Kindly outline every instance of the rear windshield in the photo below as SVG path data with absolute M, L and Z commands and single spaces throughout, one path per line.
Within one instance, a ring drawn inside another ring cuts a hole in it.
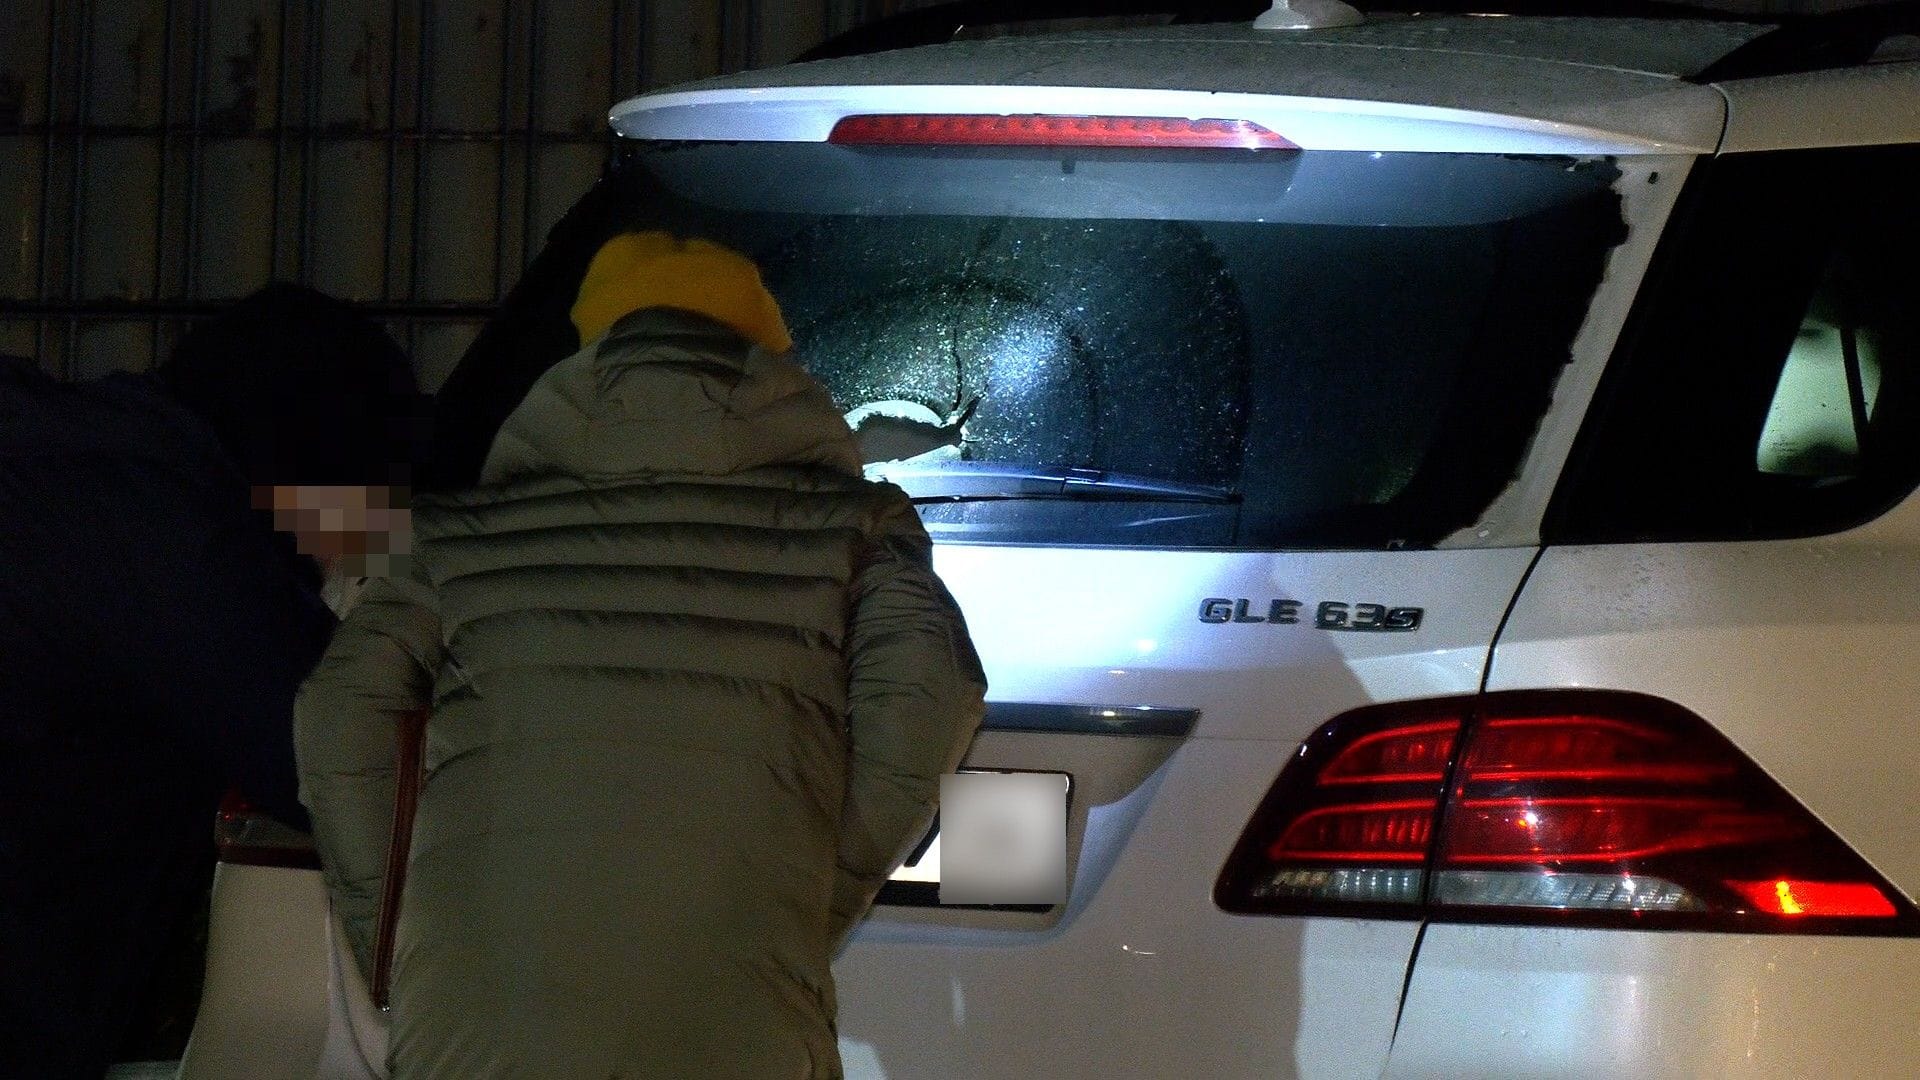
M 824 144 L 626 142 L 616 165 L 633 226 L 713 238 L 753 257 L 788 318 L 801 361 L 827 386 L 859 435 L 870 476 L 892 480 L 913 495 L 934 538 L 947 541 L 1228 548 L 1422 547 L 1474 522 L 1512 475 L 1543 415 L 1610 248 L 1624 236 L 1612 162 L 1549 158 L 1302 151 L 844 147 Z

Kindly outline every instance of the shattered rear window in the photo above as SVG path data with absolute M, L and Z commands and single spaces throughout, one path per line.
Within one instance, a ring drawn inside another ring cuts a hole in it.
M 1611 248 L 1624 236 L 1612 162 L 1477 155 L 1326 152 L 847 147 L 820 144 L 628 142 L 618 163 L 633 226 L 722 241 L 754 258 L 787 317 L 801 361 L 826 385 L 855 428 L 872 475 L 904 486 L 936 540 L 1226 548 L 1424 547 L 1474 522 L 1513 475 L 1541 419 Z

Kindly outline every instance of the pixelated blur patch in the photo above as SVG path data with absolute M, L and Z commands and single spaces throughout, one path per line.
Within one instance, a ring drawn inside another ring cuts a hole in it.
M 276 485 L 254 487 L 252 504 L 258 509 L 271 510 L 274 529 L 294 535 L 299 552 L 326 561 L 341 560 L 345 572 L 352 576 L 384 576 L 406 572 L 394 561 L 410 553 L 411 531 L 410 491 L 403 487 L 352 485 Z
M 1066 900 L 1065 860 L 1068 777 L 1058 773 L 1008 773 L 971 772 L 942 777 L 939 894 L 941 904 L 984 904 L 1051 905 Z

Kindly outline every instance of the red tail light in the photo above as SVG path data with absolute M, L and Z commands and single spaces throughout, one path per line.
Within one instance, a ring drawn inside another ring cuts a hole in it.
M 1761 931 L 1920 933 L 1920 912 L 1815 818 L 1700 718 L 1673 704 L 1639 695 L 1598 692 L 1522 692 L 1365 708 L 1332 721 L 1307 740 L 1243 835 L 1216 885 L 1216 900 L 1227 910 L 1252 913 L 1336 914 Z
M 1456 718 L 1380 731 L 1360 737 L 1344 748 L 1315 778 L 1319 784 L 1414 782 L 1438 782 L 1443 780 L 1460 724 Z
M 1284 835 L 1267 849 L 1269 857 L 1278 860 L 1304 858 L 1378 862 L 1423 862 L 1431 843 L 1433 807 L 1429 799 L 1323 807 L 1309 811 L 1292 822 Z
M 1647 724 L 1577 714 L 1488 718 L 1481 723 L 1463 766 L 1466 779 L 1520 781 L 1632 779 L 1699 783 L 1730 773 L 1730 765 L 1677 758 L 1670 754 L 1674 736 Z
M 1569 798 L 1536 798 L 1525 796 L 1491 799 L 1458 799 L 1450 806 L 1448 844 L 1442 853 L 1448 861 L 1467 863 L 1609 863 L 1789 838 L 1805 828 L 1779 814 L 1747 812 L 1731 800 L 1618 795 Z
M 1293 150 L 1296 144 L 1255 123 L 1242 120 L 1109 116 L 892 114 L 847 116 L 836 123 L 827 141 L 841 145 L 1026 146 L 1047 147 Z
M 1757 882 L 1730 882 L 1757 910 L 1785 916 L 1888 917 L 1896 915 L 1895 906 L 1878 887 L 1857 882 L 1829 882 L 1799 881 L 1783 879 Z
M 239 793 L 228 793 L 216 814 L 215 839 L 219 860 L 231 864 L 319 869 L 320 864 L 310 836 L 290 827 L 255 809 Z

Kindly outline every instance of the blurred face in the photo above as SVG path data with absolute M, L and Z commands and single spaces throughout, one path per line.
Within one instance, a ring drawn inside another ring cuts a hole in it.
M 255 506 L 272 511 L 275 529 L 294 535 L 298 551 L 316 559 L 327 570 L 337 569 L 349 576 L 385 575 L 394 571 L 391 557 L 407 555 L 410 547 L 410 511 L 404 508 L 406 489 L 371 486 L 332 485 L 328 486 L 278 485 L 255 489 Z

